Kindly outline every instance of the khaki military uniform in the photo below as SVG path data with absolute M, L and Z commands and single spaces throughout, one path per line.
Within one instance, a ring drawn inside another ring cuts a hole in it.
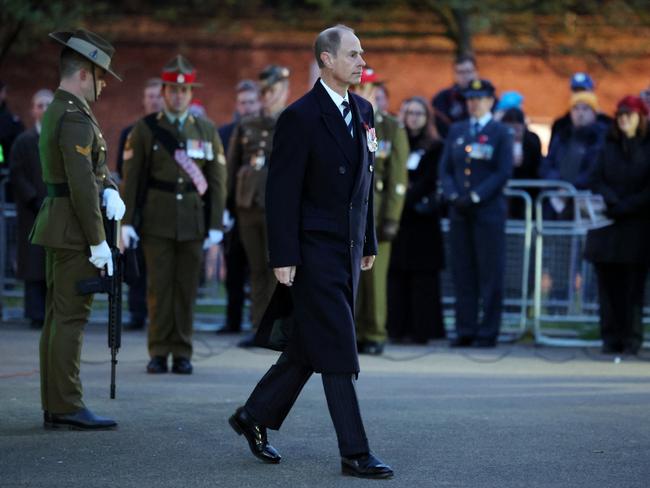
M 188 115 L 179 131 L 170 121 L 163 111 L 155 117 L 156 123 L 173 134 L 201 170 L 208 184 L 210 209 L 206 208 L 190 177 L 156 138 L 144 119 L 136 123 L 127 140 L 124 152 L 124 178 L 122 186 L 123 197 L 127 208 L 122 224 L 137 227 L 142 242 L 148 275 L 147 296 L 149 314 L 148 347 L 150 356 L 169 356 L 191 359 L 192 352 L 193 310 L 198 286 L 202 259 L 202 244 L 208 229 L 221 229 L 226 190 L 226 162 L 220 138 L 214 126 L 207 121 Z M 139 184 L 144 180 L 146 189 L 146 197 L 141 209 L 136 206 Z M 206 210 L 210 218 L 206 229 L 205 214 Z
M 228 154 L 229 198 L 233 199 L 241 239 L 247 255 L 251 276 L 251 294 L 252 324 L 257 327 L 270 300 L 277 282 L 273 272 L 268 265 L 267 232 L 265 218 L 265 192 L 269 160 L 272 148 L 272 141 L 277 118 L 262 115 L 245 117 L 235 129 L 232 136 Z
M 382 343 L 386 341 L 387 299 L 387 278 L 391 249 L 391 239 L 395 237 L 403 208 L 408 176 L 406 166 L 409 150 L 407 134 L 402 124 L 394 117 L 384 112 L 378 112 L 375 116 L 375 128 L 379 146 L 375 154 L 374 195 L 375 221 L 378 244 L 378 253 L 372 269 L 361 274 L 356 307 L 356 316 L 357 338 L 358 342 L 369 341 Z M 387 226 L 392 227 L 393 233 L 389 236 L 385 231 Z
M 68 92 L 58 89 L 43 118 L 39 146 L 43 178 L 48 188 L 48 194 L 37 216 L 30 237 L 32 243 L 46 247 L 46 274 L 47 290 L 45 320 L 40 343 L 41 394 L 43 410 L 57 414 L 72 413 L 84 407 L 82 400 L 82 386 L 79 378 L 80 358 L 83 332 L 91 310 L 93 295 L 80 296 L 76 291 L 75 284 L 80 280 L 96 277 L 99 271 L 88 261 L 90 245 L 97 245 L 106 240 L 100 208 L 100 197 L 105 188 L 118 188 L 111 178 L 106 163 L 106 144 L 96 120 L 87 103 Z

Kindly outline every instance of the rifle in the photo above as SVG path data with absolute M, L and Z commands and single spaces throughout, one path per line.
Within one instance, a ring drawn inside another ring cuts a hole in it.
M 118 246 L 119 228 L 118 222 L 114 220 L 109 220 L 104 216 L 103 220 L 108 244 L 111 250 L 113 266 L 113 276 L 106 275 L 80 281 L 76 283 L 77 292 L 82 295 L 98 293 L 108 293 L 108 345 L 111 355 L 110 399 L 114 399 L 116 389 L 115 380 L 116 376 L 117 354 L 121 345 L 122 311 L 122 283 L 124 275 L 124 262 L 123 257 Z

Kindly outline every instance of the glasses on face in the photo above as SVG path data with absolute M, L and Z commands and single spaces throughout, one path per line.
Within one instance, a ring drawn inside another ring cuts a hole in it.
M 422 117 L 426 116 L 426 112 L 422 111 L 412 110 L 407 110 L 405 113 L 405 115 L 409 116 L 418 117 Z

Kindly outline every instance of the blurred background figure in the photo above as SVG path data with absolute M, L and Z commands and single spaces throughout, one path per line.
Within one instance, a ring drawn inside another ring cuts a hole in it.
M 501 122 L 505 124 L 510 130 L 513 137 L 513 170 L 511 179 L 537 179 L 542 157 L 540 140 L 538 136 L 527 128 L 524 113 L 520 108 L 508 108 L 502 115 Z M 525 203 L 520 199 L 510 199 L 509 218 L 520 219 L 525 218 Z M 539 192 L 534 189 L 529 189 L 528 191 L 534 200 Z M 505 93 L 500 102 L 506 98 Z
M 594 263 L 598 282 L 600 324 L 604 353 L 617 353 L 636 354 L 643 343 L 642 311 L 645 285 L 650 259 L 650 149 L 647 118 L 648 111 L 642 100 L 635 96 L 626 96 L 618 103 L 614 123 L 609 132 L 590 181 L 590 187 L 593 192 L 602 195 L 607 207 L 606 215 L 615 221 L 612 225 L 588 231 L 584 257 Z
M 465 99 L 463 93 L 471 81 L 478 78 L 478 74 L 475 57 L 469 55 L 461 55 L 456 58 L 454 62 L 454 85 L 439 92 L 432 98 L 432 103 L 435 119 L 435 125 L 440 136 L 444 140 L 446 137 L 450 126 L 455 122 L 467 119 L 468 115 Z
M 388 90 L 384 84 L 378 84 L 375 89 L 375 99 L 376 107 L 377 111 L 388 114 L 389 112 L 389 94 Z
M 361 273 L 356 304 L 355 316 L 358 352 L 364 354 L 382 354 L 387 338 L 386 324 L 387 318 L 387 286 L 388 270 L 391 251 L 391 243 L 397 234 L 405 198 L 407 179 L 406 161 L 409 153 L 407 136 L 403 126 L 398 120 L 381 109 L 376 104 L 383 82 L 374 70 L 366 66 L 363 70 L 359 86 L 355 88 L 358 94 L 366 99 L 373 105 L 375 112 L 375 127 L 378 144 L 375 154 L 374 173 L 374 192 L 373 196 L 375 224 L 378 247 L 377 257 L 372 268 Z
M 50 90 L 42 89 L 35 93 L 32 99 L 31 114 L 34 126 L 18 136 L 13 143 L 10 164 L 10 176 L 15 198 L 17 215 L 17 278 L 24 280 L 24 316 L 31 320 L 31 327 L 42 328 L 45 316 L 45 298 L 47 289 L 45 275 L 45 252 L 43 247 L 31 244 L 28 238 L 41 205 L 47 194 L 46 186 L 43 182 L 38 143 L 43 115 L 53 99 L 53 94 Z
M 224 226 L 225 234 L 223 246 L 226 271 L 225 282 L 227 297 L 227 302 L 225 322 L 222 328 L 217 330 L 217 334 L 239 333 L 241 330 L 248 265 L 245 251 L 240 238 L 238 222 L 234 217 L 235 213 L 235 201 L 234 196 L 231 191 L 227 197 L 226 208 L 224 215 Z M 220 127 L 219 133 L 224 145 L 224 150 L 228 153 L 231 136 L 235 127 L 241 119 L 250 116 L 258 116 L 261 109 L 261 104 L 258 84 L 251 80 L 242 80 L 235 86 L 235 109 L 233 121 Z
M 146 295 L 147 279 L 146 264 L 142 247 L 139 242 L 134 242 L 136 259 L 138 268 L 138 275 L 128 286 L 128 306 L 130 314 L 130 320 L 123 328 L 127 330 L 140 330 L 144 328 L 148 316 Z M 142 100 L 143 116 L 160 112 L 164 106 L 162 94 L 162 80 L 158 78 L 151 78 L 146 81 L 143 89 Z M 134 122 L 121 131 L 118 147 L 116 168 L 119 177 L 118 181 L 122 180 L 123 174 L 124 150 L 127 139 L 134 125 Z
M 597 121 L 597 115 L 599 111 L 598 100 L 594 93 L 585 91 L 572 94 L 570 101 L 570 112 L 571 124 L 560 129 L 551 141 L 548 156 L 543 160 L 540 170 L 540 178 L 566 181 L 579 189 L 586 189 L 590 175 L 595 165 L 597 156 L 602 146 L 605 131 L 605 127 Z M 550 208 L 547 212 L 546 218 L 573 219 L 573 206 L 568 204 L 566 199 L 559 197 L 550 198 Z
M 426 343 L 429 339 L 445 337 L 440 294 L 440 271 L 444 266 L 444 254 L 440 222 L 437 188 L 439 159 L 443 149 L 443 144 L 437 133 L 431 111 L 426 100 L 420 97 L 413 97 L 406 101 L 404 114 L 410 154 L 407 161 L 408 175 L 408 186 L 398 234 L 393 240 L 388 279 L 388 335 L 393 340 L 400 341 L 409 338 L 417 343 Z
M 511 175 L 513 154 L 511 134 L 507 127 L 500 122 L 493 120 L 491 109 L 494 104 L 494 86 L 487 80 L 476 79 L 471 82 L 464 94 L 470 119 L 453 125 L 446 140 L 444 152 L 440 164 L 440 177 L 445 198 L 451 203 L 449 236 L 451 268 L 455 293 L 455 316 L 457 337 L 450 343 L 451 347 L 472 347 L 490 348 L 496 346 L 501 324 L 504 280 L 503 276 L 506 263 L 505 246 L 506 200 L 503 194 L 503 189 Z
M 572 94 L 585 93 L 594 93 L 595 89 L 595 83 L 588 73 L 578 72 L 573 74 L 570 80 L 570 89 Z M 551 142 L 557 134 L 568 132 L 573 122 L 573 118 L 570 111 L 554 121 L 551 130 Z M 612 122 L 612 118 L 601 112 L 595 108 L 596 116 L 596 121 L 601 125 L 603 130 L 607 130 Z
M 646 108 L 650 113 L 650 87 L 649 85 L 646 89 L 641 91 L 640 93 L 640 97 L 644 103 L 644 104 Z
M 8 88 L 4 82 L 0 81 L 0 179 L 7 177 L 9 170 L 8 165 L 10 158 L 11 148 L 16 137 L 26 129 L 19 117 L 11 112 L 8 105 Z M 6 201 L 13 201 L 11 189 L 11 184 L 7 188 Z
M 228 165 L 228 198 L 235 209 L 235 218 L 238 222 L 241 241 L 245 250 L 250 271 L 251 293 L 251 311 L 253 328 L 257 328 L 267 307 L 277 283 L 273 272 L 268 265 L 268 252 L 265 201 L 265 196 L 268 167 L 277 119 L 286 106 L 289 93 L 289 68 L 277 65 L 269 65 L 259 74 L 259 83 L 262 105 L 260 114 L 247 116 L 241 119 L 232 134 L 227 157 Z M 253 343 L 253 334 L 239 342 L 240 347 L 251 347 Z
M 513 109 L 524 110 L 522 109 L 524 98 L 521 94 L 515 91 L 507 91 L 502 93 L 501 97 L 495 105 L 494 110 L 494 117 L 496 121 L 501 121 L 506 111 Z

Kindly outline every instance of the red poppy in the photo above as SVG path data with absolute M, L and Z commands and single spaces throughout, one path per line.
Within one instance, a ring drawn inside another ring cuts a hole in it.
M 484 134 L 481 134 L 478 139 L 479 142 L 483 144 L 487 142 L 488 140 L 488 136 Z

